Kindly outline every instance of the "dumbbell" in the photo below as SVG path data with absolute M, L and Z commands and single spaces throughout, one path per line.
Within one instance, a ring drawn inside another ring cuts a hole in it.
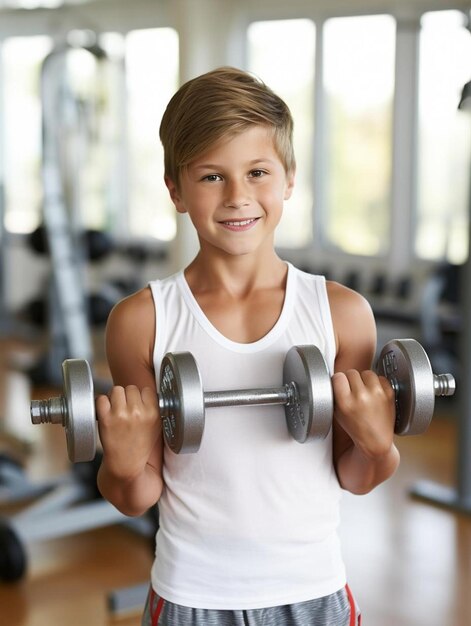
M 169 448 L 176 453 L 189 453 L 198 451 L 203 437 L 206 409 L 211 407 L 265 405 L 283 405 L 288 431 L 295 440 L 301 443 L 326 437 L 331 427 L 333 416 L 333 395 L 329 369 L 319 349 L 311 345 L 291 347 L 285 358 L 283 368 L 283 385 L 278 387 L 205 392 L 195 358 L 189 352 L 167 353 L 163 359 L 160 372 L 159 406 L 163 424 L 164 439 Z M 395 433 L 401 435 L 422 434 L 428 427 L 433 416 L 435 396 L 454 395 L 455 381 L 451 374 L 433 374 L 429 360 L 422 346 L 412 338 L 388 342 L 381 351 L 376 368 L 378 374 L 386 377 L 395 391 L 396 414 Z M 31 402 L 31 418 L 33 423 L 61 423 L 65 428 L 69 458 L 74 462 L 90 460 L 95 456 L 96 437 L 93 383 L 90 367 L 85 360 L 70 359 L 63 362 L 64 393 L 61 397 Z
M 167 353 L 163 359 L 160 372 L 159 408 L 163 424 L 164 438 L 169 448 L 177 453 L 196 452 L 200 446 L 204 429 L 206 408 L 220 406 L 285 404 L 285 414 L 289 431 L 296 440 L 302 442 L 309 438 L 324 438 L 329 431 L 332 423 L 333 403 L 330 375 L 324 358 L 316 346 L 295 346 L 288 351 L 283 366 L 283 386 L 270 388 L 211 392 L 204 392 L 200 372 L 194 357 L 188 352 Z M 45 400 L 32 400 L 31 405 L 31 419 L 33 424 L 50 423 L 64 425 L 69 459 L 73 462 L 88 461 L 94 458 L 96 451 L 96 422 L 92 371 L 87 361 L 80 359 L 67 359 L 62 363 L 63 395 Z

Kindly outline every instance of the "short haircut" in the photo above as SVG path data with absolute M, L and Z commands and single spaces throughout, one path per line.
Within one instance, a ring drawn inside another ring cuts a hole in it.
M 293 148 L 293 120 L 287 104 L 258 78 L 251 74 L 232 67 L 221 67 L 186 82 L 174 95 L 169 102 L 162 118 L 160 129 L 160 137 L 164 150 L 165 177 L 170 178 L 178 187 L 182 170 L 211 147 L 221 140 L 230 138 L 254 126 L 263 126 L 273 130 L 274 148 L 288 174 L 295 171 L 295 160 Z

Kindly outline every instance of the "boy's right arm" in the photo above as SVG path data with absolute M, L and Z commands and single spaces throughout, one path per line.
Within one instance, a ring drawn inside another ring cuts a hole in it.
M 155 337 L 155 311 L 150 290 L 146 288 L 122 301 L 113 309 L 107 322 L 106 337 L 106 349 L 108 362 L 115 387 L 108 396 L 100 396 L 96 402 L 100 438 L 103 448 L 103 459 L 98 475 L 98 487 L 102 495 L 124 514 L 132 516 L 140 515 L 157 502 L 161 494 L 163 486 L 162 472 L 163 452 L 163 442 L 152 356 Z

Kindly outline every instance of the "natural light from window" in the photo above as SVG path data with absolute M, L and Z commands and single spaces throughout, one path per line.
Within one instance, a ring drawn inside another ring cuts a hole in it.
M 393 99 L 395 62 L 395 20 L 389 15 L 368 16 L 335 18 L 326 21 L 324 28 L 324 82 L 326 102 L 325 135 L 325 151 L 322 156 L 325 173 L 324 237 L 328 245 L 347 253 L 368 256 L 387 254 L 389 242 Z
M 166 242 L 174 238 L 176 231 L 176 221 L 175 210 L 163 181 L 164 177 L 163 152 L 159 138 L 159 127 L 161 118 L 168 102 L 178 87 L 179 67 L 178 34 L 173 28 L 159 28 L 129 32 L 126 38 L 126 76 L 128 101 L 129 195 L 128 222 L 131 236 L 151 236 Z
M 41 172 L 41 104 L 39 94 L 39 77 L 41 64 L 52 47 L 52 39 L 43 35 L 33 37 L 14 37 L 4 40 L 1 49 L 1 59 L 3 74 L 4 116 L 2 123 L 2 147 L 5 164 L 5 228 L 12 233 L 29 233 L 37 227 L 41 218 L 42 189 Z
M 256 74 L 288 104 L 294 119 L 294 143 L 297 166 L 295 188 L 291 199 L 286 202 L 281 224 L 277 231 L 276 242 L 278 246 L 295 248 L 307 245 L 312 239 L 312 221 L 313 199 L 312 186 L 314 111 L 315 28 L 314 22 L 306 19 L 257 22 L 251 24 L 248 30 L 248 50 L 249 70 Z
M 468 252 L 468 204 L 471 146 L 471 117 L 468 111 L 457 111 L 463 85 L 471 79 L 471 36 L 465 27 L 464 15 L 456 10 L 428 13 L 423 16 L 420 43 L 419 108 L 419 148 L 418 211 L 415 244 L 415 252 L 420 258 L 461 263 L 466 259 Z

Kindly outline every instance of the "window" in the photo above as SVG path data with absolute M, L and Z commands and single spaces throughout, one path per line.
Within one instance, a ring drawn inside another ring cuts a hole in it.
M 61 163 L 68 205 L 73 206 L 75 218 L 87 228 L 117 228 L 120 234 L 157 238 L 166 241 L 174 238 L 176 227 L 174 211 L 163 184 L 163 155 L 158 134 L 159 122 L 165 106 L 178 85 L 178 35 L 172 28 L 157 28 L 130 32 L 125 38 L 117 33 L 107 33 L 100 36 L 100 43 L 109 58 L 100 64 L 91 54 L 80 48 L 68 52 L 64 69 L 64 86 L 61 91 L 64 102 L 60 103 L 57 115 L 64 128 L 61 134 Z M 42 181 L 41 174 L 42 152 L 40 79 L 42 63 L 53 46 L 49 36 L 7 38 L 1 48 L 4 85 L 3 149 L 5 156 L 5 188 L 6 192 L 5 225 L 10 232 L 29 233 L 37 227 L 42 218 Z
M 334 18 L 327 21 L 324 28 L 324 83 L 326 103 L 324 168 L 326 173 L 324 195 L 326 204 L 323 208 L 324 236 L 329 244 L 347 253 L 370 256 L 387 254 L 389 242 L 391 168 L 392 158 L 392 126 L 395 58 L 395 20 L 389 15 Z
M 168 102 L 178 87 L 179 64 L 178 45 L 178 33 L 172 28 L 158 28 L 130 32 L 126 38 L 126 75 L 128 98 L 128 112 L 127 116 L 129 153 L 128 157 L 129 179 L 129 195 L 128 222 L 131 236 L 152 236 L 160 240 L 169 241 L 176 235 L 176 222 L 175 211 L 163 182 L 164 171 L 163 160 L 163 151 L 159 138 L 159 127 L 161 118 Z
M 248 50 L 249 70 L 257 75 L 288 104 L 294 119 L 294 145 L 297 165 L 295 189 L 291 199 L 286 202 L 281 225 L 277 230 L 277 244 L 286 247 L 302 247 L 312 240 L 312 213 L 313 203 L 312 184 L 314 97 L 315 26 L 312 21 L 305 19 L 256 22 L 251 24 L 248 30 Z
M 419 154 L 417 227 L 415 237 L 415 251 L 418 257 L 433 260 L 446 260 L 453 263 L 462 263 L 468 254 L 468 217 L 467 213 L 470 157 L 471 149 L 471 126 L 469 112 L 457 110 L 463 85 L 471 78 L 471 37 L 464 24 L 463 14 L 457 11 L 440 11 L 423 15 L 420 42 L 419 111 Z
M 42 36 L 33 37 L 13 37 L 5 40 L 1 48 L 1 59 L 4 81 L 3 85 L 4 97 L 4 118 L 2 122 L 2 147 L 5 157 L 5 228 L 12 233 L 29 233 L 37 227 L 41 218 L 42 187 L 41 176 L 41 113 L 40 90 L 40 70 L 42 62 L 52 47 L 51 38 Z

